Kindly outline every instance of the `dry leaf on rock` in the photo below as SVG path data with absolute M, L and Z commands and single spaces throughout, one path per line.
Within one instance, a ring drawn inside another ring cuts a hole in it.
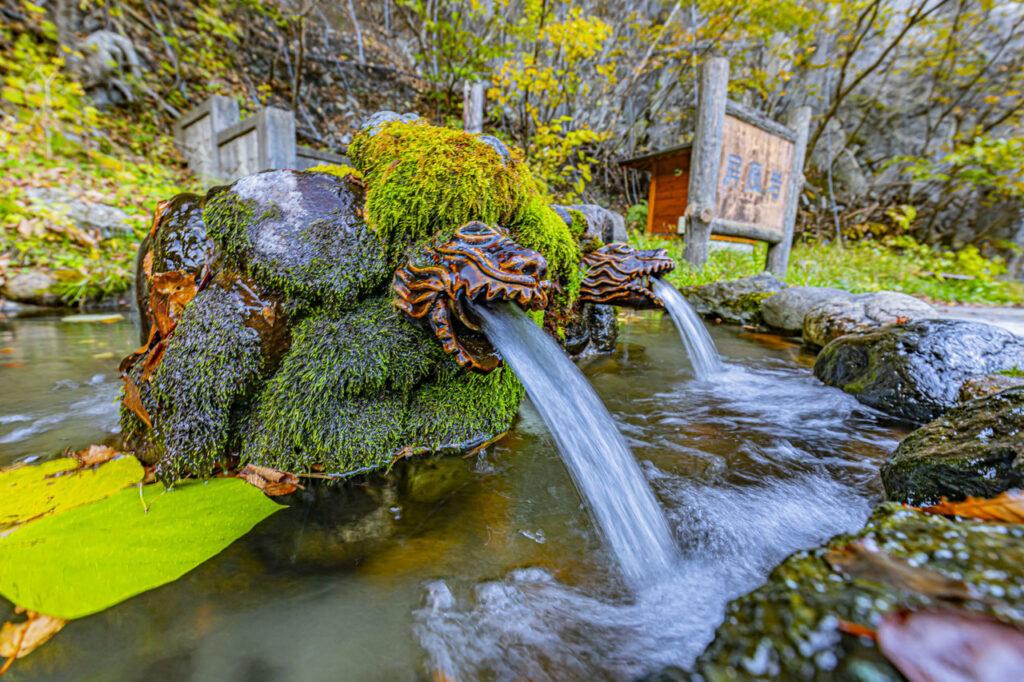
M 152 428 L 151 419 L 142 401 L 138 387 L 130 376 L 125 375 L 122 377 L 125 382 L 125 394 L 122 403 L 150 428 Z
M 109 461 L 121 453 L 112 447 L 105 445 L 93 444 L 86 449 L 72 454 L 72 457 L 80 462 L 82 466 L 91 466 Z
M 0 673 L 5 672 L 12 662 L 18 658 L 23 658 L 48 640 L 66 625 L 67 620 L 29 611 L 27 620 L 17 625 L 6 621 L 0 629 L 0 657 L 8 658 Z
M 951 611 L 947 612 L 903 612 L 886 615 L 877 632 L 877 640 L 880 650 L 893 665 L 911 682 L 1007 682 L 1024 678 L 1024 633 L 994 619 L 978 615 Z
M 270 497 L 289 494 L 302 486 L 297 485 L 299 480 L 295 474 L 279 471 L 271 468 L 251 464 L 247 464 L 242 470 L 238 472 L 237 477 L 242 479 L 261 490 Z
M 840 619 L 837 628 L 840 632 L 860 637 L 865 637 L 874 640 L 877 638 L 877 633 L 873 628 L 849 621 Z
M 935 570 L 915 565 L 881 551 L 870 541 L 856 541 L 842 547 L 829 550 L 824 557 L 832 568 L 846 574 L 852 578 L 884 583 L 901 590 L 914 592 L 935 598 L 964 600 L 978 598 L 970 585 L 961 580 L 955 579 Z
M 991 499 L 968 497 L 962 502 L 948 502 L 944 496 L 938 505 L 923 507 L 921 511 L 937 514 L 976 518 L 976 519 L 1014 523 L 1024 523 L 1024 491 L 1018 490 L 1008 490 Z
M 181 271 L 169 271 L 153 276 L 149 296 L 149 306 L 161 337 L 165 339 L 172 333 L 183 310 L 196 294 L 197 290 L 195 279 L 191 274 Z

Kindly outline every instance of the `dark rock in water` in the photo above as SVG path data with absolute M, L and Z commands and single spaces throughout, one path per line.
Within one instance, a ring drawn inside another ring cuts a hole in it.
M 987 324 L 949 319 L 928 319 L 907 324 L 890 326 L 871 333 L 841 337 L 828 344 L 817 357 L 814 367 L 814 375 L 827 384 L 839 387 L 855 396 L 860 402 L 898 417 L 920 422 L 930 421 L 957 404 L 960 387 L 969 377 L 1024 366 L 1024 341 L 1007 330 Z
M 769 326 L 788 334 L 798 335 L 802 333 L 804 326 L 804 317 L 809 310 L 820 304 L 838 299 L 847 299 L 854 296 L 847 291 L 829 287 L 797 286 L 785 289 L 763 300 L 761 311 L 764 322 Z
M 681 291 L 699 315 L 712 318 L 717 317 L 726 322 L 741 324 L 758 324 L 761 320 L 761 306 L 766 299 L 786 288 L 786 285 L 767 272 L 756 275 L 729 281 L 711 283 Z
M 912 433 L 902 441 L 890 459 L 881 469 L 882 478 L 889 499 L 919 506 L 938 502 L 942 496 L 958 502 L 968 496 L 992 497 L 1008 489 L 1024 485 L 1024 387 L 1018 387 L 968 402 L 947 411 L 944 415 Z
M 1024 386 L 1024 376 L 1019 376 L 996 373 L 968 378 L 961 386 L 958 396 L 958 402 L 965 402 L 997 393 L 1015 387 Z
M 472 476 L 470 466 L 466 459 L 456 456 L 414 459 L 404 470 L 403 492 L 410 501 L 422 503 L 431 503 L 439 501 L 468 482 Z
M 1024 526 L 967 520 L 958 521 L 914 511 L 891 502 L 877 508 L 866 526 L 858 533 L 836 537 L 824 547 L 795 553 L 774 570 L 763 587 L 731 603 L 710 647 L 694 663 L 693 672 L 710 681 L 761 679 L 804 680 L 872 680 L 897 682 L 905 680 L 869 640 L 840 631 L 842 621 L 874 630 L 884 615 L 903 609 L 948 610 L 952 599 L 960 610 L 993 617 L 1019 627 L 1024 625 L 1024 577 L 1019 570 L 1024 557 Z
M 938 317 L 938 313 L 932 306 L 909 295 L 887 291 L 881 291 L 835 298 L 812 307 L 805 314 L 803 328 L 803 340 L 821 347 L 842 335 L 867 332 L 889 324 L 897 324 Z
M 617 320 L 615 310 L 611 306 L 598 304 L 585 303 L 580 306 L 578 314 L 574 316 L 566 326 L 566 336 L 563 342 L 568 353 L 575 356 L 588 351 L 603 353 L 609 353 L 615 350 L 618 334 Z

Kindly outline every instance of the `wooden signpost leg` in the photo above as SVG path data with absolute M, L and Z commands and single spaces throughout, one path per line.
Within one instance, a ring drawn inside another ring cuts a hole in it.
M 725 120 L 729 70 L 728 58 L 714 56 L 703 63 L 700 73 L 699 96 L 695 137 L 693 141 L 688 193 L 689 200 L 687 210 L 688 221 L 683 258 L 696 267 L 703 266 L 708 257 L 709 246 L 716 195 L 723 130 Z
M 796 132 L 792 161 L 789 186 L 787 190 L 783 225 L 784 231 L 782 241 L 769 246 L 766 262 L 766 269 L 779 278 L 785 278 L 791 249 L 798 205 L 804 182 L 803 171 L 811 113 L 810 107 L 804 106 L 791 111 L 787 122 L 789 127 Z

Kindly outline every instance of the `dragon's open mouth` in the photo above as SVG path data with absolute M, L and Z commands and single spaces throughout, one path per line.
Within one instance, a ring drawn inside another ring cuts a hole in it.
M 580 295 L 582 301 L 638 308 L 649 308 L 664 307 L 664 302 L 653 293 L 650 278 L 660 276 L 674 269 L 677 264 L 667 254 L 666 249 L 637 250 L 623 243 L 612 243 L 594 251 L 586 256 L 583 261 L 586 274 L 581 286 Z
M 471 222 L 461 227 L 450 241 L 443 244 L 431 243 L 420 262 L 410 261 L 396 272 L 394 284 L 396 306 L 414 321 L 429 328 L 441 342 L 446 352 L 452 354 L 460 366 L 488 373 L 500 363 L 500 357 L 482 333 L 478 322 L 470 311 L 468 303 L 483 304 L 498 301 L 511 301 L 528 310 L 538 310 L 547 307 L 550 284 L 546 279 L 547 264 L 543 256 L 512 241 L 502 229 L 479 222 Z

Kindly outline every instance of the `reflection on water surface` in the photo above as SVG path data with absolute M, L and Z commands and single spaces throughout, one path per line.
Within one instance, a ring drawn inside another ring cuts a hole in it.
M 615 355 L 580 360 L 579 365 L 600 394 L 640 462 L 668 516 L 683 559 L 670 580 L 634 597 L 621 585 L 542 422 L 528 403 L 511 434 L 479 456 L 410 462 L 387 478 L 376 476 L 344 486 L 314 487 L 289 499 L 290 507 L 184 579 L 72 624 L 9 673 L 10 680 L 418 680 L 442 672 L 459 679 L 628 679 L 666 664 L 685 665 L 708 643 L 729 599 L 755 588 L 785 555 L 861 525 L 880 490 L 876 467 L 902 434 L 898 426 L 815 380 L 795 346 L 740 338 L 735 327 L 711 329 L 727 370 L 712 383 L 694 381 L 672 321 L 655 313 L 632 316 Z M 117 358 L 134 349 L 137 338 L 130 324 L 68 325 L 52 320 L 15 320 L 0 329 L 0 368 L 0 463 L 102 440 L 116 430 Z

